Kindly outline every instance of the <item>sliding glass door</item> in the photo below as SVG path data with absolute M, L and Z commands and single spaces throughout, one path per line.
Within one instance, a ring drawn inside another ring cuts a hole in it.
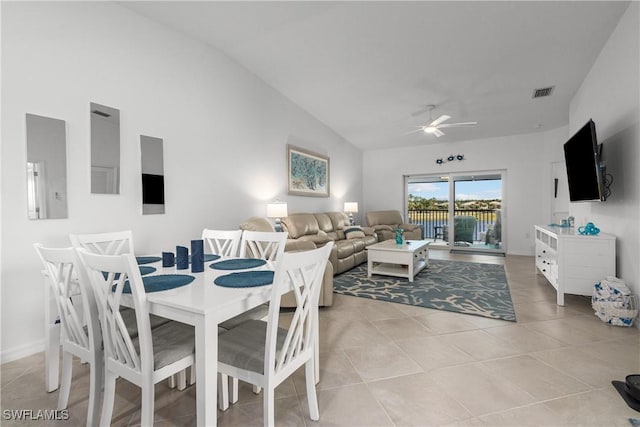
M 450 174 L 445 176 L 431 175 L 409 176 L 405 177 L 405 186 L 407 217 L 410 222 L 422 225 L 425 238 L 432 241 L 432 246 L 457 250 L 505 253 L 503 237 L 504 233 L 502 225 L 505 220 L 503 205 L 504 201 L 504 172 L 500 171 L 488 172 Z

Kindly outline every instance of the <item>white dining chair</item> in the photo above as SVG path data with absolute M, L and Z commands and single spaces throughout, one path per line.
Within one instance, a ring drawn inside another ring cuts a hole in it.
M 107 255 L 118 255 L 126 253 L 134 254 L 133 234 L 131 230 L 124 231 L 88 234 L 70 234 L 69 236 L 72 246 L 76 248 L 83 248 L 92 253 Z
M 242 230 L 220 230 L 204 229 L 202 235 L 204 242 L 210 253 L 227 257 L 234 257 L 238 255 L 238 250 L 242 234 Z
M 307 251 L 286 253 L 282 254 L 276 265 L 267 321 L 254 320 L 246 322 L 219 336 L 218 371 L 263 388 L 264 426 L 271 426 L 275 424 L 274 392 L 276 387 L 303 365 L 305 366 L 306 389 L 310 418 L 318 421 L 319 415 L 315 385 L 315 354 L 318 341 L 318 303 L 324 272 L 333 243 L 330 242 L 321 248 Z M 292 290 L 297 304 L 289 327 L 279 327 L 279 314 L 281 296 Z
M 100 426 L 110 426 L 115 396 L 116 378 L 121 377 L 141 388 L 141 426 L 153 426 L 155 396 L 154 385 L 159 382 L 193 365 L 195 361 L 195 333 L 193 327 L 179 322 L 170 322 L 152 329 L 148 310 L 147 297 L 141 275 L 134 255 L 130 253 L 119 255 L 100 255 L 91 253 L 84 249 L 79 249 L 78 252 L 89 277 L 96 300 L 99 313 L 104 345 L 105 373 L 103 402 Z M 129 337 L 120 310 L 126 282 L 130 286 L 133 305 L 136 313 L 138 337 Z
M 250 231 L 246 230 L 242 234 L 240 249 L 240 258 L 258 258 L 263 259 L 274 263 L 284 252 L 285 247 L 288 234 L 283 232 Z
M 118 255 L 128 253 L 135 254 L 134 245 L 133 234 L 131 230 L 85 234 L 70 234 L 69 236 L 72 246 L 76 248 L 83 248 L 92 253 L 106 255 Z M 123 307 L 121 314 L 127 325 L 131 336 L 137 336 L 137 329 L 134 311 Z M 175 378 L 173 377 L 169 378 L 169 387 L 184 390 L 187 385 L 186 371 L 178 373 Z M 159 316 L 151 315 L 150 319 L 151 327 L 154 328 L 169 322 L 169 320 Z
M 97 425 L 99 420 L 99 404 L 103 380 L 103 362 L 102 339 L 100 327 L 98 320 L 98 311 L 92 291 L 74 248 L 46 248 L 40 244 L 35 244 L 34 247 L 45 267 L 49 285 L 59 313 L 61 329 L 61 343 L 63 354 L 62 380 L 58 398 L 58 410 L 67 409 L 71 385 L 72 375 L 72 355 L 89 362 L 90 376 L 88 405 L 86 425 L 91 426 Z M 78 305 L 78 296 L 82 302 Z

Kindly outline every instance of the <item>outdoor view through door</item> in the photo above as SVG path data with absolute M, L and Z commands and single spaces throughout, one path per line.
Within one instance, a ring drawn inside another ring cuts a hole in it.
M 502 207 L 503 201 L 503 174 L 499 172 L 485 172 L 474 174 L 453 174 L 445 176 L 413 176 L 405 178 L 407 198 L 406 202 L 407 216 L 410 222 L 423 225 L 424 238 L 432 241 L 432 247 L 442 246 L 457 249 L 504 253 L 502 224 L 505 219 Z

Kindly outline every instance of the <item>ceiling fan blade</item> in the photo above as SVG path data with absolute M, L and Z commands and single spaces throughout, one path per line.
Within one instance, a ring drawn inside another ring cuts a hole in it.
M 452 123 L 446 124 L 442 124 L 438 127 L 444 128 L 449 127 L 456 127 L 473 126 L 477 125 L 477 122 L 460 122 L 458 123 Z
M 441 115 L 441 116 L 434 120 L 429 126 L 432 127 L 437 127 L 441 123 L 451 118 L 450 116 L 446 115 Z
M 405 133 L 405 135 L 409 135 L 417 132 L 421 132 L 424 131 L 424 126 L 419 126 L 421 127 L 417 127 L 419 128 L 412 131 Z
M 436 128 L 435 128 L 432 133 L 437 137 L 439 138 L 440 137 L 444 135 L 445 135 L 445 133 Z

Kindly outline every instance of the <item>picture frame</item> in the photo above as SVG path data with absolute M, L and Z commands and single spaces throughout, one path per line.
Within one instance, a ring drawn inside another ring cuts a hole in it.
M 294 195 L 316 197 L 329 197 L 330 193 L 330 157 L 288 144 L 287 150 L 288 195 Z

